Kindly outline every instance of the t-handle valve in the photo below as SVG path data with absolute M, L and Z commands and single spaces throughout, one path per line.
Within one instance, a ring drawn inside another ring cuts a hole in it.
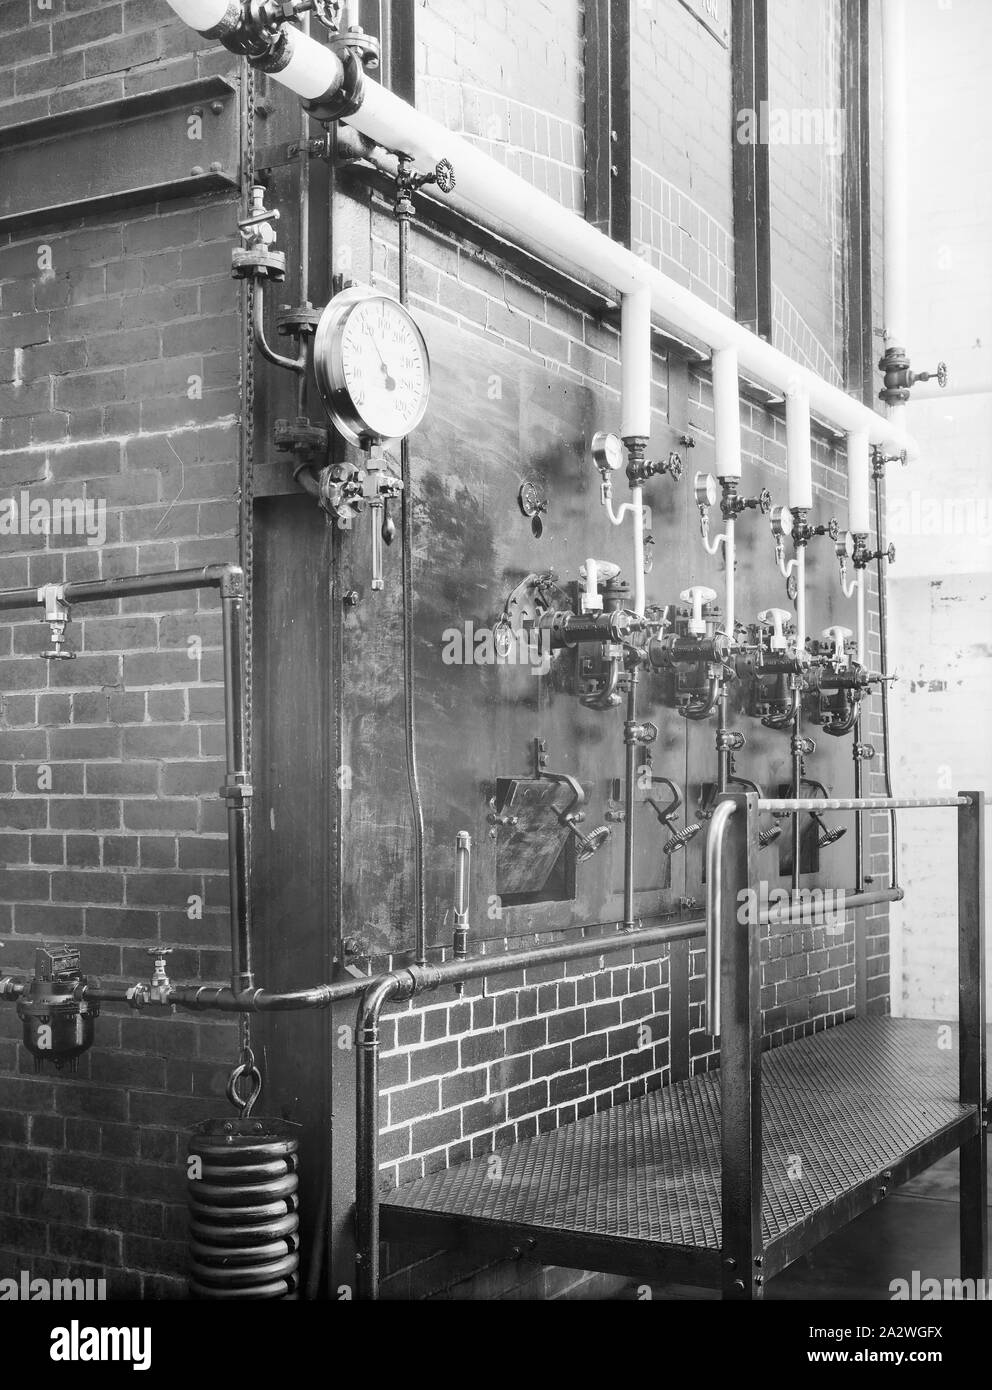
M 847 665 L 849 659 L 845 649 L 845 642 L 853 636 L 852 630 L 842 626 L 834 625 L 824 629 L 821 634 L 824 640 L 833 645 L 833 660 L 838 666 Z
M 788 647 L 788 641 L 784 631 L 784 626 L 790 619 L 791 615 L 787 610 L 774 608 L 761 611 L 758 615 L 759 622 L 771 626 L 772 630 L 769 639 L 769 648 L 773 651 L 785 651 Z
M 584 589 L 581 599 L 581 612 L 586 613 L 603 610 L 603 599 L 598 588 L 599 584 L 615 578 L 620 574 L 620 566 L 611 562 L 599 561 L 589 556 L 579 569 L 579 574 L 584 583 Z
M 688 622 L 688 629 L 691 634 L 697 636 L 706 636 L 707 626 L 702 614 L 703 606 L 715 601 L 717 597 L 716 591 L 710 587 L 696 585 L 689 588 L 680 593 L 680 600 L 691 604 L 692 612 Z

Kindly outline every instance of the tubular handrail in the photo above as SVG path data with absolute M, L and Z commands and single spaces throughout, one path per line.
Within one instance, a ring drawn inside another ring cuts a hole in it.
M 726 827 L 738 808 L 733 800 L 718 802 L 711 819 L 706 846 L 706 914 L 705 918 L 706 966 L 705 1018 L 707 1029 L 714 1038 L 720 1035 L 720 1013 L 721 935 L 719 926 L 722 914 L 721 878 L 722 872 L 722 854 Z
M 758 811 L 781 812 L 839 810 L 869 810 L 912 809 L 968 806 L 972 804 L 971 798 L 964 796 L 920 798 L 763 798 L 757 802 Z
M 720 1000 L 722 894 L 721 883 L 725 829 L 738 806 L 733 800 L 726 800 L 718 803 L 713 813 L 709 828 L 706 849 L 706 967 L 705 1017 L 707 1030 L 713 1038 L 720 1036 L 721 1026 Z M 871 811 L 876 810 L 938 808 L 970 806 L 973 800 L 965 795 L 926 798 L 839 798 L 827 800 L 820 798 L 757 798 L 755 804 L 757 811 L 784 812 L 839 810 Z

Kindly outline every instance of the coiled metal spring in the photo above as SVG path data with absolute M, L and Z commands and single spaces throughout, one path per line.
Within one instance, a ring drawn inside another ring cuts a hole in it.
M 199 1299 L 294 1299 L 299 1283 L 298 1126 L 279 1120 L 245 1119 L 205 1122 L 194 1129 L 188 1145 L 187 1186 L 190 1221 L 190 1292 Z

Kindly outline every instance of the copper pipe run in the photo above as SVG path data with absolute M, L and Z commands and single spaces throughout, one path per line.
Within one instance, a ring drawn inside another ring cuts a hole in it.
M 385 1005 L 445 986 L 538 966 L 607 955 L 639 947 L 659 946 L 700 936 L 704 927 L 699 921 L 637 929 L 633 934 L 619 934 L 606 938 L 598 937 L 508 953 L 498 957 L 456 961 L 422 967 L 415 965 L 370 982 L 361 998 L 356 1031 L 357 1094 L 356 1105 L 356 1289 L 359 1299 L 376 1300 L 379 1292 L 379 1103 L 380 1015 Z

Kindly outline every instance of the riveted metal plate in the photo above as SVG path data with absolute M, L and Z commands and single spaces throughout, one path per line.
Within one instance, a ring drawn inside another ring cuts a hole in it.
M 19 230 L 39 223 L 62 220 L 70 212 L 81 214 L 239 186 L 239 121 L 236 89 L 227 81 L 218 76 L 43 118 L 0 130 L 0 159 L 4 173 L 0 185 L 0 228 L 16 225 Z

